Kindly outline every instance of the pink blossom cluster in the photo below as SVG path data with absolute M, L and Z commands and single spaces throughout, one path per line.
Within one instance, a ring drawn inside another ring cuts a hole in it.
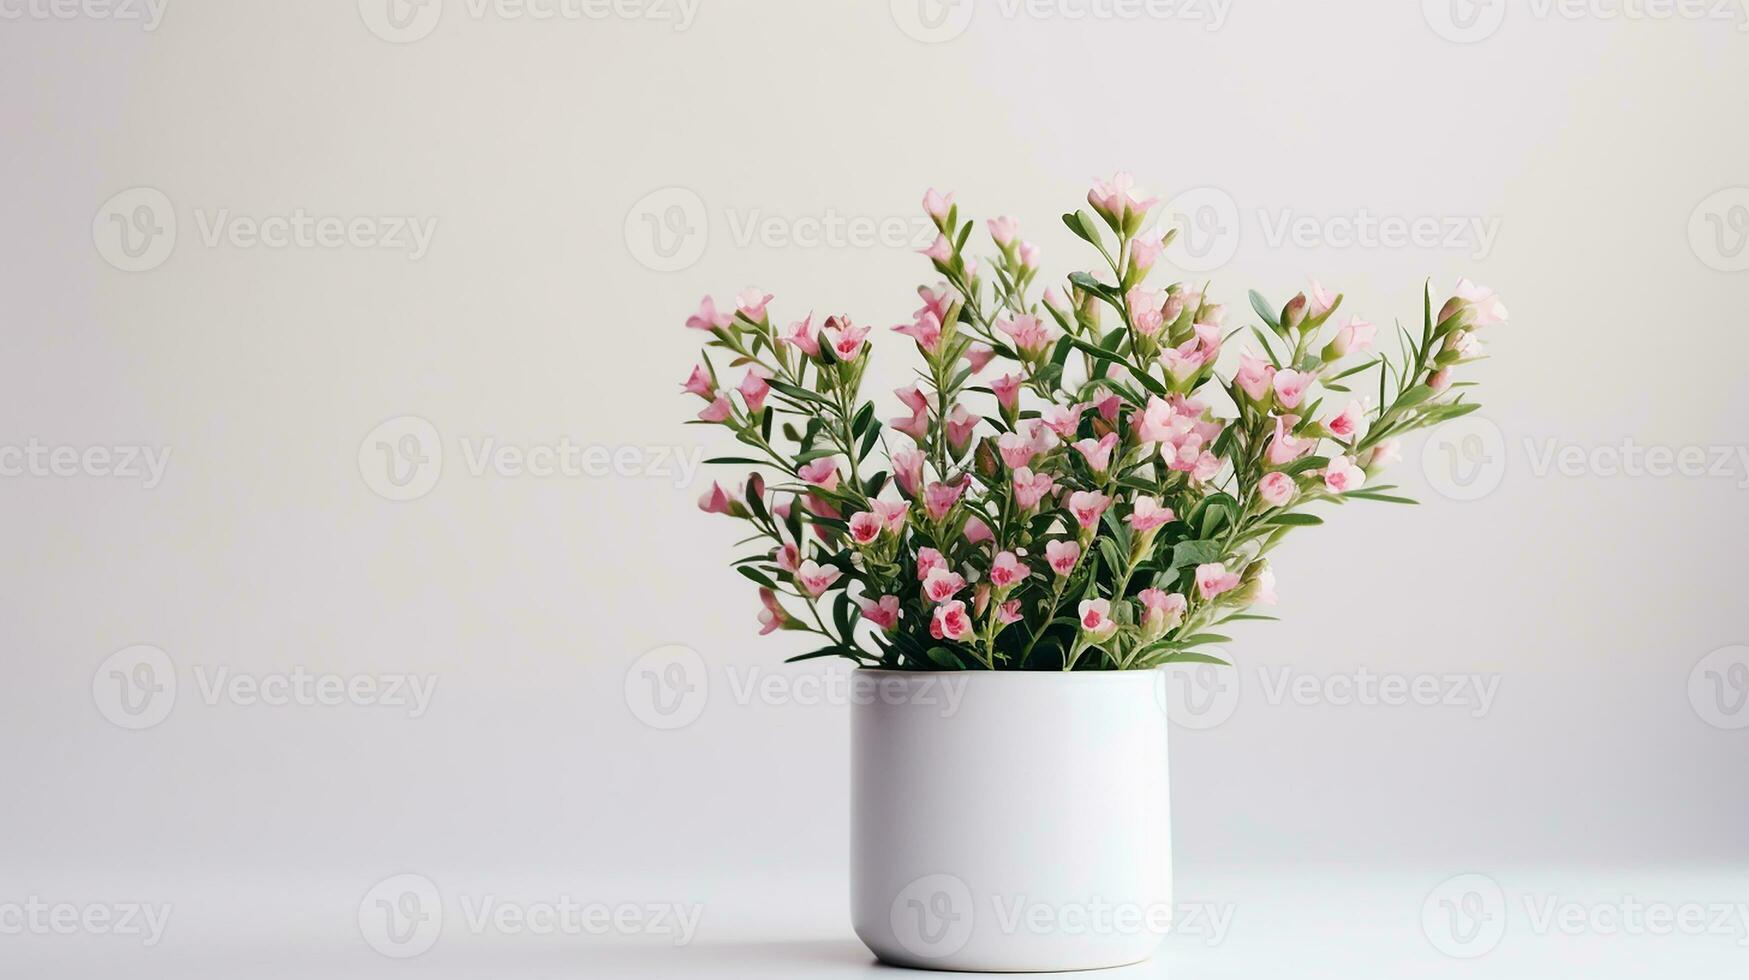
M 802 657 L 835 656 L 893 669 L 1139 669 L 1182 660 L 1213 660 L 1202 648 L 1226 638 L 1209 631 L 1277 598 L 1268 555 L 1290 529 L 1322 522 L 1305 508 L 1354 500 L 1403 501 L 1379 477 L 1398 456 L 1402 435 L 1473 411 L 1455 372 L 1483 355 L 1477 332 L 1506 322 L 1507 312 L 1493 292 L 1463 279 L 1437 311 L 1427 288 L 1420 331 L 1404 330 L 1396 354 L 1377 353 L 1378 327 L 1358 316 L 1335 319 L 1345 297 L 1315 281 L 1278 309 L 1253 292 L 1246 324 L 1193 284 L 1148 282 L 1173 235 L 1144 231 L 1159 199 L 1141 195 L 1127 173 L 1093 183 L 1085 209 L 1062 216 L 1069 229 L 1097 250 L 1106 268 L 1046 286 L 1035 301 L 1041 254 L 1010 216 L 984 224 L 995 253 L 981 263 L 964 251 L 975 223 L 961 219 L 954 195 L 929 191 L 923 205 L 939 234 L 924 254 L 936 275 L 907 321 L 891 328 L 922 359 L 916 381 L 892 392 L 899 412 L 880 412 L 861 390 L 875 336 L 846 316 L 774 320 L 771 294 L 750 288 L 722 307 L 707 296 L 685 325 L 706 334 L 705 355 L 681 387 L 704 402 L 695 422 L 729 429 L 746 454 L 717 461 L 759 468 L 732 492 L 714 483 L 700 508 L 747 522 L 766 546 L 735 564 L 759 589 L 761 630 L 814 633 L 824 645 Z

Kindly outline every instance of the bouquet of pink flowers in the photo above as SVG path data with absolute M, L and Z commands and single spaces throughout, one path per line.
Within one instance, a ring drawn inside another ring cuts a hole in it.
M 941 234 L 925 252 L 943 283 L 918 288 L 923 302 L 912 323 L 895 327 L 923 356 L 918 382 L 896 391 L 908 414 L 883 424 L 860 390 L 869 358 L 869 328 L 840 315 L 777 327 L 767 309 L 772 296 L 750 289 L 725 313 L 707 296 L 686 325 L 709 334 L 705 356 L 683 387 L 706 402 L 697 424 L 725 425 L 752 454 L 708 462 L 763 467 L 732 493 L 715 484 L 700 507 L 749 522 L 761 547 L 734 567 L 760 588 L 762 634 L 786 629 L 819 634 L 825 645 L 792 661 L 833 655 L 892 669 L 1130 670 L 1183 661 L 1223 662 L 1203 651 L 1228 639 L 1214 630 L 1276 600 L 1267 554 L 1290 530 L 1322 523 L 1307 507 L 1358 499 L 1412 503 L 1372 480 L 1396 457 L 1399 436 L 1473 411 L 1452 371 L 1482 356 L 1476 331 L 1507 320 L 1495 294 L 1464 279 L 1438 308 L 1428 286 L 1420 331 L 1399 327 L 1400 358 L 1373 353 L 1376 326 L 1356 316 L 1334 322 L 1343 298 L 1314 283 L 1279 310 L 1251 291 L 1258 326 L 1227 327 L 1228 311 L 1192 284 L 1150 287 L 1147 278 L 1174 234 L 1143 233 L 1154 199 L 1138 200 L 1127 173 L 1092 188 L 1086 209 L 1062 216 L 1069 229 L 1099 252 L 1110 274 L 1074 273 L 1033 300 L 1040 256 L 1008 217 L 987 222 L 996 250 L 985 272 L 965 250 L 974 222 L 962 222 L 952 196 L 929 191 L 923 205 Z M 1229 378 L 1215 368 L 1225 345 L 1247 331 L 1257 347 L 1241 352 Z M 744 371 L 730 392 L 708 349 Z

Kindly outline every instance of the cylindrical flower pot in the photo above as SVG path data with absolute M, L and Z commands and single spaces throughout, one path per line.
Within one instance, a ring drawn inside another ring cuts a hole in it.
M 989 972 L 1070 971 L 1120 966 L 1150 958 L 1169 927 L 1172 913 L 1167 735 L 1163 672 L 897 672 L 864 669 L 855 673 L 852 702 L 852 907 L 855 932 L 880 960 L 893 965 L 926 969 Z

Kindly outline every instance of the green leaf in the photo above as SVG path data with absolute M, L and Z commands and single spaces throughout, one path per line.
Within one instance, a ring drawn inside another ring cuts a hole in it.
M 1383 502 L 1410 505 L 1418 505 L 1419 501 L 1409 498 L 1379 493 L 1363 489 L 1349 492 L 1341 496 L 1348 498 L 1357 498 Z
M 737 565 L 736 570 L 742 575 L 763 587 L 775 589 L 778 588 L 771 579 L 749 565 Z
M 1324 523 L 1322 518 L 1308 513 L 1286 512 L 1270 517 L 1265 523 L 1269 525 L 1282 526 L 1316 526 Z
M 820 394 L 776 379 L 768 379 L 768 385 L 782 394 L 798 400 L 807 401 L 830 406 L 831 402 Z
M 1281 329 L 1281 325 L 1277 315 L 1272 309 L 1268 301 L 1256 290 L 1251 290 L 1248 295 L 1254 310 L 1266 324 L 1279 333 Z
M 882 428 L 882 423 L 874 422 L 863 435 L 857 458 L 859 463 L 868 457 L 877 440 Z
M 1070 282 L 1083 289 L 1109 300 L 1110 296 L 1110 288 L 1086 272 L 1074 272 L 1069 275 Z
M 1186 652 L 1177 652 L 1162 658 L 1157 662 L 1163 664 L 1188 663 L 1201 663 L 1222 666 L 1232 666 L 1229 662 L 1219 658 L 1205 654 Z
M 766 461 L 751 458 L 727 456 L 728 457 L 715 457 L 704 460 L 706 464 L 764 465 L 768 465 Z
M 1221 547 L 1217 541 L 1187 540 L 1174 545 L 1172 562 L 1168 570 L 1173 571 L 1192 565 L 1208 564 L 1219 561 L 1221 557 Z
M 935 646 L 927 649 L 926 654 L 930 660 L 947 669 L 954 670 L 961 670 L 966 669 L 965 665 L 953 651 L 941 646 Z
M 811 652 L 787 658 L 783 663 L 796 663 L 809 660 L 833 656 L 855 658 L 852 654 L 837 646 L 829 646 Z

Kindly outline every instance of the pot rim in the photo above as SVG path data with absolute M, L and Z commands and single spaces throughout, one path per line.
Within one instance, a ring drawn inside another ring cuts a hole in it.
M 1152 668 L 1129 670 L 1080 671 L 1047 670 L 1043 671 L 1013 670 L 911 670 L 880 667 L 856 667 L 852 674 L 876 678 L 899 678 L 907 680 L 946 677 L 989 678 L 993 680 L 997 678 L 1056 678 L 1059 682 L 1076 680 L 1090 683 L 1151 681 L 1168 665 L 1160 665 Z

